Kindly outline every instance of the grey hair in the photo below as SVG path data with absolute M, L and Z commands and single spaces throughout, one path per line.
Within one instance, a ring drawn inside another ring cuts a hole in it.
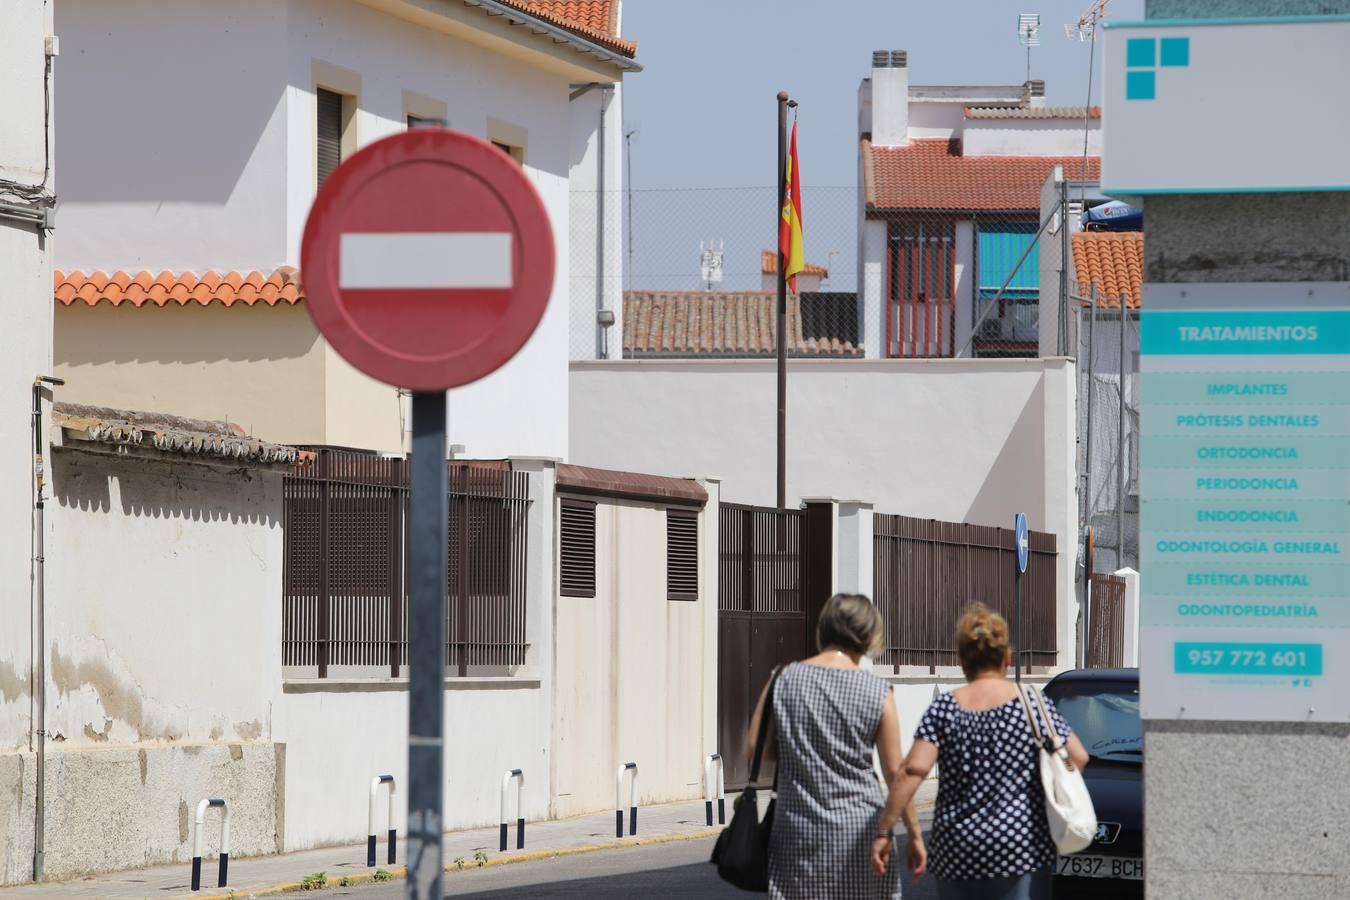
M 840 593 L 831 597 L 821 611 L 817 625 L 816 637 L 818 648 L 822 650 L 830 646 L 835 646 L 864 655 L 875 655 L 884 645 L 883 619 L 879 610 L 866 595 Z

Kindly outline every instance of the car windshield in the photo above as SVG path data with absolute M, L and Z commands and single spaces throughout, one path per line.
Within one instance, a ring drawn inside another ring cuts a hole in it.
M 1050 694 L 1059 710 L 1093 758 L 1121 761 L 1142 761 L 1143 743 L 1138 684 L 1103 682 L 1070 682 L 1059 683 Z

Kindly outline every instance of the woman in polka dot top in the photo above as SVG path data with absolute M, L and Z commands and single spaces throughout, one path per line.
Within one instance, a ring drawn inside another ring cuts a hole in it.
M 957 650 L 968 684 L 933 700 L 919 723 L 912 748 L 906 759 L 901 801 L 906 800 L 937 763 L 941 775 L 931 837 L 929 867 L 937 879 L 940 900 L 1049 900 L 1055 848 L 1048 829 L 1037 757 L 1025 711 L 1006 672 L 1013 661 L 1007 621 L 980 604 L 965 613 L 958 627 Z M 1048 699 L 1046 705 L 1057 731 L 1067 738 L 1070 758 L 1080 769 L 1089 762 L 1086 750 Z

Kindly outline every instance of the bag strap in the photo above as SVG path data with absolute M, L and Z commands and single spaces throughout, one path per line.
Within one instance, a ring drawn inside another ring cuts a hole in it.
M 1033 744 L 1041 749 L 1047 749 L 1047 737 L 1043 735 L 1026 695 L 1028 689 L 1018 686 L 1017 693 L 1029 725 Z
M 757 785 L 768 731 L 768 724 L 773 715 L 773 702 L 774 692 L 782 667 L 777 665 L 773 670 L 765 696 L 764 706 L 761 715 L 749 779 L 752 785 Z M 775 786 L 777 781 L 777 773 L 775 769 Z
M 1048 731 L 1048 735 L 1052 741 L 1056 750 L 1064 746 L 1066 743 L 1059 733 L 1055 724 L 1050 714 L 1042 692 L 1033 688 L 1032 691 L 1045 723 Z

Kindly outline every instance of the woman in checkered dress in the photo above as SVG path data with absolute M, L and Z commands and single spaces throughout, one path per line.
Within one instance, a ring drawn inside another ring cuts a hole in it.
M 913 803 L 899 804 L 897 787 L 902 773 L 898 714 L 888 684 L 858 666 L 862 657 L 878 650 L 882 637 L 882 619 L 874 604 L 861 595 L 835 595 L 822 610 L 816 635 L 820 654 L 782 669 L 773 696 L 773 725 L 765 750 L 778 760 L 777 798 L 769 849 L 769 895 L 776 900 L 893 900 L 900 897 L 900 861 L 893 845 L 892 829 L 903 814 L 908 834 L 906 857 L 916 876 L 924 871 L 926 852 Z M 872 765 L 875 746 L 888 782 L 884 790 Z M 751 724 L 751 744 L 756 736 L 765 701 L 762 695 Z

